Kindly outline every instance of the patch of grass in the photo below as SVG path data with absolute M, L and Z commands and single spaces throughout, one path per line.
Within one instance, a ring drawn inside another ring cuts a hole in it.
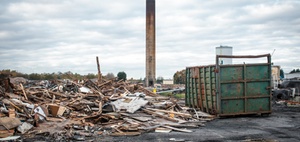
M 174 95 L 170 92 L 163 92 L 165 93 L 160 93 L 160 95 L 165 96 L 169 96 L 169 97 Z
M 164 96 L 173 97 L 179 99 L 184 99 L 185 97 L 185 93 L 174 94 L 171 92 L 166 92 L 164 93 L 160 93 L 160 95 Z
M 181 93 L 179 94 L 175 94 L 174 97 L 180 99 L 184 99 L 185 97 L 185 93 Z

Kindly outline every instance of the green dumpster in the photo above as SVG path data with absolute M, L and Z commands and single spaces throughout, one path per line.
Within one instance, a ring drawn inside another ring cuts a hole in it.
M 248 114 L 271 114 L 271 57 L 269 53 L 265 55 L 247 56 L 238 56 L 216 55 L 216 65 L 188 67 L 186 69 L 186 95 L 185 102 L 187 106 L 198 109 L 202 111 L 220 116 L 228 116 Z M 219 63 L 219 58 L 267 58 L 267 62 L 263 63 L 240 64 L 220 65 Z

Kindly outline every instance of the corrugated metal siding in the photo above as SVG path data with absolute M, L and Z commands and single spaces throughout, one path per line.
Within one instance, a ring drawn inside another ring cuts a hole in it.
M 271 113 L 271 63 L 269 55 L 257 56 L 258 57 L 268 57 L 268 63 L 250 64 L 228 65 L 218 65 L 218 61 L 216 65 L 204 66 L 190 67 L 186 68 L 186 105 L 190 107 L 197 108 L 205 112 L 212 114 L 218 114 L 219 116 L 234 115 L 258 113 Z

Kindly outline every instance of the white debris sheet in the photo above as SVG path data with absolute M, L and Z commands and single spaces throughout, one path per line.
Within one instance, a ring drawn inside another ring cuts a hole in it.
M 143 106 L 145 106 L 148 102 L 148 101 L 141 97 L 123 97 L 125 98 L 119 99 L 117 100 L 111 103 L 111 104 L 115 106 L 117 112 L 122 111 L 120 110 L 125 110 L 130 113 L 133 113 L 139 109 Z

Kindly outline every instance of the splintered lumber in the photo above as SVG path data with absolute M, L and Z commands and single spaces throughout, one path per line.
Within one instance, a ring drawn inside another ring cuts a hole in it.
M 160 117 L 167 120 L 174 122 L 179 122 L 179 120 L 174 119 L 164 115 L 159 114 L 155 112 L 150 111 L 152 110 L 142 109 L 143 111 L 149 114 Z
M 138 121 L 142 122 L 146 122 L 152 120 L 152 118 L 151 117 L 137 116 L 133 116 L 129 114 L 125 113 L 120 113 L 121 115 L 126 116 Z
M 181 129 L 169 126 L 163 125 L 164 126 L 160 126 L 163 127 L 168 128 L 176 131 L 189 133 L 193 132 L 193 131 L 185 129 Z
M 14 135 L 14 131 L 16 130 L 13 129 L 9 129 L 11 130 L 0 130 L 0 138 L 6 138 L 10 136 L 13 136 Z
M 97 55 L 96 57 L 97 64 L 98 74 L 98 83 L 101 83 L 102 81 L 102 75 L 101 74 L 99 60 Z
M 2 126 L 6 129 L 9 130 L 13 128 L 17 127 L 22 124 L 20 120 L 17 118 L 2 117 L 1 119 L 0 117 L 0 126 Z
M 182 117 L 189 118 L 193 117 L 192 116 L 191 114 L 178 112 L 172 111 L 163 110 L 159 109 L 155 109 L 147 108 L 150 110 L 160 112 L 164 112 L 165 113 L 178 115 Z
M 155 129 L 155 132 L 164 133 L 168 133 L 172 131 L 172 129 L 167 128 L 163 128 L 159 127 Z
M 112 82 L 112 80 L 108 80 L 110 81 L 107 81 L 99 85 L 99 87 L 100 87 Z
M 21 109 L 13 103 L 11 101 L 10 104 L 11 105 L 15 108 L 21 112 L 23 112 L 23 110 Z
M 56 92 L 50 91 L 49 91 L 49 93 L 54 95 L 62 97 L 67 97 L 64 95 Z
M 215 116 L 209 114 L 201 111 L 195 111 L 195 115 L 198 117 L 212 118 L 215 118 Z
M 154 93 L 149 90 L 146 89 L 142 87 L 140 87 L 138 88 L 148 93 L 146 94 L 153 97 L 157 96 L 158 95 Z
M 101 114 L 102 114 L 102 112 L 103 102 L 101 101 L 100 100 L 98 105 L 100 106 L 98 107 L 99 109 L 98 113 Z
M 50 113 L 53 114 L 51 115 L 55 117 L 58 116 L 62 116 L 66 109 L 66 107 L 61 106 L 54 104 L 48 104 L 48 109 L 49 107 Z
M 13 108 L 9 108 L 8 111 L 8 116 L 11 118 L 15 118 L 15 109 Z
M 20 84 L 21 88 L 24 96 L 27 101 L 28 99 L 26 93 L 22 84 L 21 82 Z
M 109 135 L 111 136 L 136 136 L 141 134 L 141 132 L 116 132 L 118 133 L 113 133 Z
M 132 136 L 151 131 L 162 132 L 178 131 L 187 133 L 192 131 L 186 129 L 203 126 L 204 120 L 212 120 L 212 116 L 199 112 L 195 109 L 185 108 L 181 104 L 177 104 L 178 100 L 173 100 L 172 97 L 162 97 L 154 93 L 150 90 L 138 84 L 131 84 L 122 80 L 118 81 L 101 79 L 98 78 L 98 83 L 93 80 L 68 80 L 46 81 L 36 82 L 28 84 L 24 84 L 16 83 L 19 87 L 12 93 L 4 93 L 2 101 L 3 105 L 2 110 L 3 116 L 6 116 L 18 118 L 23 122 L 35 124 L 35 128 L 27 132 L 27 134 L 41 134 L 46 132 L 50 132 L 50 137 L 56 137 L 55 134 L 66 130 L 67 134 L 64 137 L 71 140 L 73 135 L 83 136 L 91 136 L 94 134 L 99 134 L 115 136 Z M 6 135 L 12 126 L 6 125 L 2 125 L 0 130 Z M 35 113 L 37 108 L 43 111 L 43 117 L 40 113 Z M 13 124 L 10 122 L 5 122 L 0 120 L 0 124 Z M 101 75 L 100 66 L 99 68 L 99 76 Z M 25 86 L 34 86 L 29 88 Z M 43 108 L 47 105 L 47 109 Z

